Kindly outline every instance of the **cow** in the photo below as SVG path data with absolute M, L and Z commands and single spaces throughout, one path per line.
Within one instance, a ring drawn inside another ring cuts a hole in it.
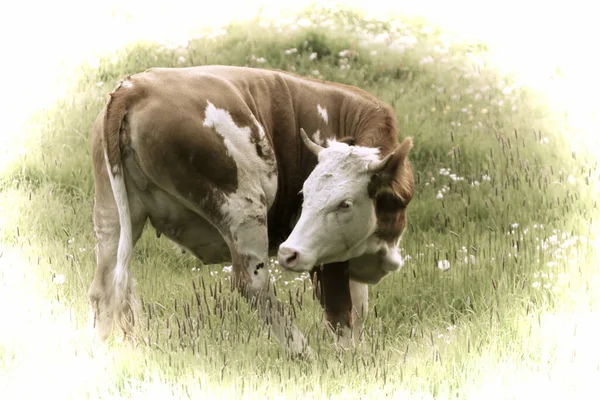
M 129 269 L 134 247 L 148 219 L 156 230 L 207 264 L 232 262 L 233 284 L 257 309 L 259 314 L 285 348 L 298 355 L 309 351 L 304 337 L 285 314 L 269 283 L 268 258 L 276 255 L 280 266 L 291 271 L 310 271 L 327 321 L 339 337 L 352 340 L 365 317 L 368 305 L 368 284 L 374 284 L 404 264 L 397 245 L 406 226 L 406 210 L 415 189 L 408 155 L 413 145 L 409 137 L 398 143 L 395 115 L 389 106 L 362 89 L 276 70 L 223 66 L 201 66 L 184 68 L 153 68 L 122 79 L 93 124 L 91 141 L 94 190 L 93 215 L 97 262 L 89 293 L 95 336 L 104 342 L 116 324 L 126 337 L 134 338 L 139 305 L 135 292 L 135 283 Z

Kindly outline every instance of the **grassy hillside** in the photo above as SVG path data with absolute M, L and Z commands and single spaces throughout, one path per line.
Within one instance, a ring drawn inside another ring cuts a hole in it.
M 544 98 L 488 65 L 485 44 L 466 42 L 417 20 L 373 21 L 351 11 L 307 9 L 294 24 L 282 26 L 261 20 L 229 26 L 175 47 L 141 42 L 74 70 L 71 92 L 53 107 L 31 117 L 26 128 L 27 146 L 0 178 L 0 298 L 5 301 L 0 347 L 0 387 L 11 393 L 36 393 L 26 378 L 36 373 L 52 393 L 75 398 L 222 396 L 236 398 L 379 398 L 387 395 L 396 398 L 506 398 L 585 391 L 599 374 L 599 348 L 590 340 L 600 301 L 596 228 L 599 175 L 595 157 L 588 151 L 573 153 L 565 120 L 547 107 Z M 359 86 L 392 105 L 397 114 L 400 138 L 409 135 L 416 141 L 411 160 L 416 176 L 416 195 L 409 209 L 409 225 L 401 245 L 408 259 L 404 269 L 372 287 L 365 342 L 349 352 L 334 348 L 307 278 L 270 266 L 281 297 L 297 314 L 297 325 L 307 334 L 316 356 L 312 361 L 289 359 L 241 297 L 230 289 L 228 266 L 203 266 L 148 229 L 136 247 L 133 269 L 144 305 L 144 343 L 134 350 L 112 342 L 108 350 L 95 349 L 87 342 L 88 290 L 95 264 L 91 211 L 93 197 L 89 137 L 90 125 L 121 77 L 150 67 L 222 64 L 277 68 Z M 194 284 L 202 301 L 197 303 Z

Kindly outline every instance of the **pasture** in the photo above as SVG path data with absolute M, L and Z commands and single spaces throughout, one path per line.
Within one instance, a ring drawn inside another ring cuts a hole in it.
M 600 347 L 596 341 L 600 295 L 598 216 L 600 169 L 593 148 L 541 94 L 496 69 L 483 43 L 468 41 L 415 19 L 379 21 L 345 9 L 324 9 L 307 8 L 290 25 L 264 19 L 240 23 L 174 45 L 139 42 L 72 70 L 67 91 L 55 104 L 32 115 L 19 133 L 21 139 L 0 165 L 0 392 L 5 399 L 36 397 L 40 390 L 57 398 L 385 398 L 516 398 L 582 396 L 595 389 L 600 373 Z M 91 217 L 93 193 L 89 136 L 91 124 L 121 78 L 153 66 L 179 66 L 221 64 L 276 68 L 358 86 L 392 105 L 397 115 L 400 139 L 412 135 L 415 145 L 410 157 L 415 175 L 415 196 L 408 210 L 408 226 L 401 243 L 406 266 L 370 289 L 370 307 L 362 344 L 348 350 L 337 349 L 324 321 L 307 274 L 297 274 L 269 265 L 278 294 L 309 341 L 315 357 L 306 360 L 290 358 L 239 294 L 230 288 L 229 265 L 203 265 L 148 228 L 136 246 L 132 269 L 143 304 L 141 340 L 135 349 L 111 340 L 106 348 L 90 344 L 88 291 L 95 265 L 94 240 Z

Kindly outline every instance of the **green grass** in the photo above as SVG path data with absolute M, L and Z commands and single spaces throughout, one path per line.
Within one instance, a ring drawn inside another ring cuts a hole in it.
M 259 21 L 228 26 L 224 35 L 192 39 L 185 48 L 169 48 L 153 43 L 138 43 L 101 59 L 97 67 L 82 66 L 73 71 L 70 93 L 54 106 L 31 117 L 23 135 L 27 151 L 15 158 L 0 178 L 0 291 L 4 310 L 0 349 L 0 388 L 22 395 L 35 392 L 25 377 L 37 374 L 52 393 L 75 398 L 223 396 L 229 398 L 380 398 L 516 398 L 584 392 L 600 374 L 598 347 L 591 338 L 600 300 L 596 227 L 599 173 L 591 152 L 572 154 L 564 117 L 549 111 L 542 96 L 525 87 L 513 87 L 511 76 L 501 76 L 491 67 L 473 62 L 473 56 L 486 60 L 486 45 L 447 39 L 449 34 L 435 30 L 423 33 L 424 21 L 365 21 L 360 14 L 343 10 L 323 11 L 307 10 L 303 16 L 314 22 L 310 27 L 274 27 Z M 224 64 L 279 68 L 360 86 L 392 105 L 397 113 L 400 136 L 413 135 L 415 144 L 411 159 L 416 176 L 416 195 L 409 209 L 409 225 L 401 245 L 409 259 L 404 268 L 371 288 L 369 313 L 364 344 L 346 352 L 335 348 L 307 278 L 272 267 L 279 293 L 315 351 L 315 360 L 290 360 L 242 298 L 230 289 L 230 278 L 221 266 L 203 267 L 148 230 L 138 244 L 132 267 L 144 305 L 142 320 L 144 341 L 135 349 L 111 342 L 106 350 L 91 347 L 87 339 L 87 293 L 95 263 L 91 216 L 93 197 L 88 130 L 119 78 L 155 66 Z M 451 267 L 444 272 L 437 266 L 446 259 Z M 378 42 L 385 32 L 391 45 Z

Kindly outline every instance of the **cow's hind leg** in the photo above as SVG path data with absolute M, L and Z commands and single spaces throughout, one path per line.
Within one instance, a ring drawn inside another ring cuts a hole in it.
M 120 225 L 117 207 L 111 193 L 103 193 L 98 190 L 98 184 L 94 206 L 94 228 L 97 242 L 96 247 L 97 264 L 92 283 L 89 289 L 88 294 L 91 304 L 91 320 L 94 330 L 95 336 L 102 341 L 106 340 L 110 334 L 115 323 L 120 328 L 126 337 L 132 338 L 137 317 L 138 302 L 135 293 L 135 281 L 128 275 L 125 290 L 118 291 L 114 284 L 114 271 L 116 266 L 120 232 Z M 141 211 L 141 205 L 131 202 L 132 237 L 134 246 L 141 235 L 145 221 L 145 216 Z
M 270 282 L 270 275 L 267 267 L 268 257 L 268 239 L 266 221 L 264 217 L 251 216 L 235 227 L 227 240 L 232 254 L 234 281 L 237 289 L 241 291 L 252 306 L 256 306 L 262 319 L 271 325 L 270 330 L 278 340 L 294 355 L 308 355 L 310 351 L 303 335 L 293 324 L 291 314 L 285 312 L 283 305 L 278 299 Z

